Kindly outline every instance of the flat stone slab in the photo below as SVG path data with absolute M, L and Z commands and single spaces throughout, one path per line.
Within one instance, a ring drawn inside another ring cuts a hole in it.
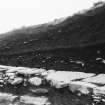
M 25 95 L 20 96 L 7 93 L 1 93 L 0 91 L 0 105 L 51 105 L 50 101 L 49 103 L 48 97 L 43 96 L 39 96 Z
M 93 83 L 97 84 L 101 84 L 104 85 L 105 83 L 105 74 L 100 74 L 98 75 L 84 79 L 82 81 Z
M 57 87 L 55 88 L 59 88 L 63 86 L 64 85 L 70 84 L 72 81 L 79 80 L 85 78 L 91 77 L 95 75 L 94 73 L 88 73 L 78 72 L 64 71 L 58 71 L 50 73 L 46 76 L 46 80 L 49 81 L 51 81 L 51 85 Z
M 20 97 L 20 102 L 22 102 L 26 104 L 39 105 L 50 105 L 51 104 L 48 100 L 48 98 L 43 96 L 35 97 L 36 96 L 32 97 L 34 96 L 25 95 Z
M 0 92 L 0 102 L 5 99 L 6 100 L 10 101 L 11 103 L 17 96 L 12 94 Z
M 97 86 L 93 84 L 85 82 L 79 81 L 74 81 L 69 84 L 69 89 L 73 92 L 78 92 L 80 94 L 86 94 L 84 95 L 88 94 L 91 94 L 96 87 L 97 89 Z

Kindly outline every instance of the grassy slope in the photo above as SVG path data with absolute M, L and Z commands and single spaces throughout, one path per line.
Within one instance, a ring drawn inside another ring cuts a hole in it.
M 101 6 L 103 7 L 97 7 L 99 8 L 92 9 L 83 14 L 75 14 L 74 16 L 70 17 L 69 17 L 62 22 L 58 24 L 54 25 L 50 24 L 46 24 L 40 25 L 18 30 L 16 30 L 12 32 L 7 33 L 1 36 L 0 41 L 0 54 L 7 53 L 5 54 L 14 53 L 18 53 L 40 50 L 49 50 L 61 48 L 70 48 L 76 46 L 84 46 L 86 45 L 100 43 L 105 41 L 105 29 L 104 31 L 105 25 L 105 5 Z M 26 42 L 28 43 L 25 43 Z
M 96 72 L 95 69 L 99 69 L 100 72 L 103 72 L 103 69 L 104 65 L 100 64 L 101 67 L 96 67 L 97 63 L 95 62 L 91 62 L 91 58 L 95 60 L 95 56 L 100 57 L 100 56 L 105 58 L 104 54 L 105 48 L 104 49 L 105 43 L 105 15 L 105 4 L 102 5 L 97 7 L 94 7 L 82 14 L 74 14 L 73 16 L 67 17 L 64 21 L 60 22 L 57 24 L 47 23 L 43 24 L 16 30 L 7 33 L 0 36 L 0 64 L 19 66 L 38 67 L 38 68 L 43 67 L 47 69 L 66 70 L 79 70 L 87 72 Z M 80 65 L 71 64 L 69 61 L 70 56 L 75 58 L 72 58 L 78 60 L 82 59 L 86 64 L 85 68 L 80 69 Z M 102 53 L 99 55 L 96 54 L 97 50 L 102 50 Z M 95 67 L 91 66 L 93 67 L 87 66 L 91 64 L 95 65 Z M 86 60 L 90 60 L 90 62 L 88 61 Z M 77 68 L 74 67 L 77 66 Z

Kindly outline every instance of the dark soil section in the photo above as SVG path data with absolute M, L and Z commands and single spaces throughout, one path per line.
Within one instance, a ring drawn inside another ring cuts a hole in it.
M 4 55 L 0 56 L 0 64 L 14 66 L 21 66 L 39 68 L 52 69 L 56 70 L 73 71 L 91 72 L 98 73 L 105 73 L 105 63 L 101 61 L 105 59 L 105 53 L 104 55 L 105 49 L 105 43 L 101 43 L 103 44 L 98 44 L 90 46 L 86 46 L 81 48 L 82 47 L 67 49 L 61 49 L 42 51 L 35 51 L 23 53 L 18 54 Z M 97 60 L 95 59 L 100 58 L 102 59 Z M 81 61 L 84 64 L 84 65 L 81 64 Z M 79 61 L 80 63 L 78 63 Z

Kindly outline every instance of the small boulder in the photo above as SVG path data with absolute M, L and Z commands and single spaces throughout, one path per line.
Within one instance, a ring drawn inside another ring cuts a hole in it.
M 13 85 L 16 85 L 22 83 L 23 81 L 23 79 L 19 77 L 16 78 L 15 77 L 13 81 L 11 81 L 9 82 Z
M 38 77 L 34 77 L 32 78 L 31 78 L 28 80 L 30 84 L 37 86 L 40 86 L 42 83 L 42 79 Z

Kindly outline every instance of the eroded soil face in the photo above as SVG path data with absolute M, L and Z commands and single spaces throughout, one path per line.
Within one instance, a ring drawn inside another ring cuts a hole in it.
M 43 68 L 48 70 L 51 69 L 63 71 L 76 71 L 83 72 L 100 73 L 105 73 L 104 68 L 105 70 L 105 54 L 104 56 L 105 48 L 105 43 L 102 44 L 101 44 L 85 47 L 81 48 L 81 47 L 70 49 L 60 49 L 45 51 L 35 51 L 23 53 L 15 54 L 13 53 L 9 55 L 9 54 L 4 55 L 0 55 L 0 64 L 14 66 L 32 67 L 33 68 Z

